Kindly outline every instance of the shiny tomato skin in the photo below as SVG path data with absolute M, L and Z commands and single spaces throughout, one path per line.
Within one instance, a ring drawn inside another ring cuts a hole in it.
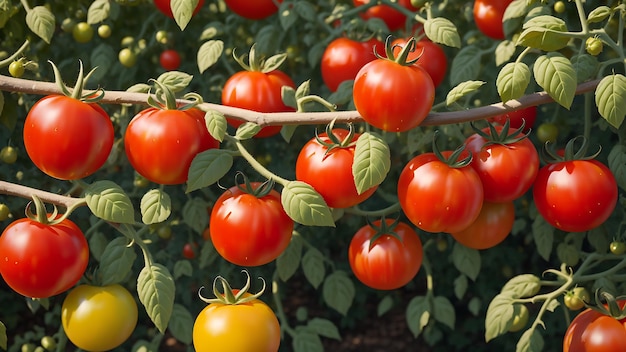
M 295 89 L 295 84 L 288 75 L 279 70 L 275 70 L 268 73 L 264 73 L 257 71 L 240 71 L 231 76 L 226 82 L 223 88 L 221 99 L 223 105 L 246 109 L 254 111 L 267 113 L 272 112 L 291 112 L 296 110 L 284 104 L 282 100 L 282 86 L 288 86 Z M 262 128 L 256 137 L 269 137 L 277 134 L 281 131 L 281 126 L 267 126 Z M 232 118 L 228 118 L 228 122 L 236 128 L 244 122 Z
M 234 264 L 248 267 L 264 265 L 276 259 L 287 247 L 291 239 L 294 223 L 285 212 L 282 206 L 280 194 L 274 190 L 259 199 L 255 195 L 249 194 L 234 186 L 224 192 L 216 201 L 210 216 L 210 237 L 217 252 L 225 259 Z M 253 181 L 252 186 L 255 190 L 261 184 Z
M 432 79 L 424 69 L 416 65 L 404 66 L 386 59 L 377 59 L 363 66 L 356 76 L 353 91 L 353 98 L 356 109 L 366 122 L 385 131 L 394 132 L 401 132 L 409 130 L 419 125 L 426 117 L 430 111 L 434 102 L 435 88 Z
M 275 1 L 273 0 L 256 0 L 252 1 L 246 0 L 224 0 L 230 10 L 240 16 L 248 19 L 257 20 L 263 19 L 272 15 L 278 11 L 278 7 L 275 2 L 282 3 L 282 0 Z
M 626 351 L 626 319 L 619 320 L 588 308 L 576 316 L 567 329 L 563 342 L 563 352 L 607 352 Z M 618 301 L 619 307 L 624 307 L 626 301 Z
M 114 140 L 114 129 L 108 114 L 97 104 L 88 104 L 73 98 L 61 95 L 51 95 L 42 98 L 32 106 L 25 120 L 23 136 L 26 150 L 30 158 L 39 169 L 51 177 L 64 180 L 73 180 L 86 177 L 97 171 L 106 161 L 112 148 Z
M 336 91 L 340 84 L 347 80 L 354 80 L 358 72 L 363 66 L 377 58 L 373 51 L 384 47 L 384 43 L 378 40 L 373 38 L 365 42 L 356 41 L 346 37 L 341 37 L 332 41 L 326 48 L 322 56 L 321 63 L 321 72 L 323 81 L 332 92 Z
M 390 31 L 395 31 L 400 29 L 405 25 L 407 17 L 399 11 L 387 5 L 375 5 L 360 13 L 360 16 L 364 19 L 378 18 L 384 21 Z M 413 6 L 412 6 L 410 0 L 398 0 L 398 4 L 411 11 L 416 11 L 419 9 Z M 361 6 L 369 3 L 371 0 L 353 0 L 354 6 Z
M 370 243 L 377 230 L 368 224 L 359 229 L 352 238 L 348 251 L 349 263 L 354 274 L 362 283 L 369 287 L 380 290 L 393 290 L 406 285 L 416 276 L 421 266 L 423 255 L 422 243 L 416 232 L 407 223 L 399 222 L 393 231 L 397 237 L 391 234 L 385 234 L 375 240 L 374 244 Z M 374 226 L 380 226 L 381 220 L 373 221 Z M 394 220 L 386 219 L 386 224 L 391 224 Z
M 474 2 L 473 13 L 474 20 L 479 30 L 485 35 L 493 39 L 500 40 L 506 39 L 503 27 L 503 16 L 506 9 L 513 0 L 477 0 Z
M 169 49 L 164 51 L 160 54 L 159 61 L 162 68 L 168 71 L 176 70 L 180 67 L 181 63 L 181 57 L 177 50 Z
M 324 199 L 330 208 L 347 208 L 359 204 L 371 196 L 376 191 L 377 185 L 358 195 L 352 171 L 355 149 L 354 145 L 343 148 L 337 147 L 328 152 L 328 148 L 319 142 L 316 138 L 312 138 L 300 150 L 296 163 L 296 179 L 312 186 Z M 348 130 L 336 128 L 332 132 L 339 140 L 343 140 L 349 134 Z M 325 132 L 318 136 L 324 142 L 330 142 L 329 136 Z M 357 140 L 360 135 L 355 133 L 353 141 Z
M 510 127 L 514 129 L 518 129 L 522 126 L 522 122 L 524 122 L 524 132 L 528 132 L 533 126 L 536 120 L 537 114 L 537 106 L 532 106 L 519 110 L 513 111 L 490 118 L 488 120 L 497 124 L 504 125 L 507 120 L 509 120 Z
M 204 113 L 199 109 L 179 110 L 163 110 L 150 107 L 141 111 L 130 122 L 126 130 L 124 139 L 126 154 L 131 165 L 140 175 L 153 182 L 166 185 L 173 184 L 181 184 L 187 181 L 188 171 L 194 157 L 199 153 L 206 150 L 219 147 L 219 143 L 209 134 L 204 121 Z
M 495 202 L 505 202 L 512 201 L 520 197 L 532 187 L 539 169 L 539 155 L 533 144 L 528 138 L 509 144 L 486 144 L 488 140 L 476 133 L 466 139 L 465 143 L 467 150 L 473 153 L 471 165 L 478 174 L 482 182 L 484 191 L 484 197 L 486 201 Z M 489 135 L 489 127 L 481 130 Z M 496 131 L 501 131 L 503 126 L 496 126 Z
M 477 219 L 468 227 L 458 232 L 451 233 L 455 240 L 467 247 L 480 250 L 491 248 L 499 244 L 508 236 L 512 229 L 515 219 L 515 208 L 513 202 L 496 203 L 484 201 L 480 213 Z
M 4 230 L 0 238 L 0 273 L 8 285 L 17 292 L 27 297 L 42 298 L 50 297 L 66 291 L 76 284 L 81 278 L 87 266 L 89 258 L 89 250 L 87 242 L 81 230 L 71 220 L 67 219 L 56 225 L 45 225 L 27 218 L 23 218 L 10 223 Z
M 583 232 L 594 228 L 605 222 L 613 211 L 617 203 L 618 191 L 616 181 L 608 167 L 596 160 L 575 160 L 546 165 L 539 170 L 533 189 L 533 198 L 539 212 L 552 226 L 567 232 Z
M 173 18 L 173 13 L 171 7 L 171 0 L 154 0 L 154 3 L 157 9 L 162 13 L 168 17 Z M 204 4 L 205 0 L 199 0 L 198 4 L 194 10 L 193 15 L 196 15 L 200 10 Z
M 410 61 L 419 57 L 419 59 L 415 64 L 426 70 L 431 78 L 435 87 L 438 87 L 444 80 L 447 70 L 447 57 L 441 46 L 427 39 L 423 39 L 416 42 L 416 49 L 407 56 Z M 394 52 L 397 56 L 408 41 L 408 38 L 397 38 L 391 43 L 398 46 L 394 48 Z
M 432 153 L 425 153 L 415 157 L 407 163 L 400 175 L 398 182 L 398 196 L 401 207 L 408 219 L 419 228 L 425 231 L 434 233 L 443 232 L 452 233 L 461 231 L 471 225 L 480 214 L 484 198 L 482 184 L 475 170 L 469 166 L 458 168 L 452 168 L 441 161 Z

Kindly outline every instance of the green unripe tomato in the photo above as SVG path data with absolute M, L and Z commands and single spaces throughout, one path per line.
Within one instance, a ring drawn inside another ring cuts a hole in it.
M 0 203 L 0 221 L 3 221 L 8 219 L 10 214 L 10 209 L 6 204 L 2 203 Z
M 172 231 L 171 227 L 167 225 L 162 225 L 164 226 L 160 226 L 157 230 L 157 233 L 159 237 L 166 240 L 171 238 L 172 236 Z
M 121 46 L 124 47 L 129 47 L 133 45 L 135 41 L 134 37 L 130 36 L 125 36 L 127 37 L 122 38 L 121 42 Z
M 593 56 L 597 56 L 598 55 L 602 52 L 603 48 L 603 43 L 599 38 L 595 37 L 590 37 L 586 39 L 585 46 L 587 53 Z
M 8 69 L 11 76 L 18 78 L 22 77 L 25 71 L 25 67 L 24 64 L 21 60 L 18 60 L 11 62 Z
M 514 316 L 513 322 L 509 329 L 509 332 L 515 332 L 519 331 L 524 328 L 527 324 L 529 319 L 529 313 L 528 309 L 525 305 L 521 304 L 517 304 L 516 306 L 519 307 L 515 315 Z
M 71 33 L 76 25 L 76 22 L 71 18 L 66 18 L 62 21 L 61 26 L 61 28 L 64 32 L 69 33 Z
M 619 255 L 624 255 L 622 254 L 626 253 L 626 243 L 619 241 L 614 241 L 610 243 L 610 250 L 612 254 Z
M 555 12 L 561 14 L 559 13 L 564 13 L 566 9 L 566 6 L 564 2 L 562 1 L 557 1 L 556 3 L 555 1 L 554 8 L 553 6 Z
M 537 138 L 541 143 L 545 143 L 548 141 L 555 142 L 558 135 L 558 128 L 555 124 L 551 123 L 543 123 L 539 125 L 536 131 Z
M 4 146 L 0 151 L 0 160 L 5 163 L 8 164 L 12 164 L 16 162 L 17 158 L 17 149 L 13 147 L 9 146 Z
M 119 52 L 118 57 L 119 60 L 122 65 L 129 68 L 132 67 L 136 64 L 137 58 L 136 54 L 129 48 L 124 48 Z
M 411 7 L 412 6 L 416 8 L 420 8 L 424 6 L 429 0 L 410 0 Z
M 590 297 L 589 293 L 586 288 L 582 287 L 575 287 L 575 288 L 567 292 L 564 298 L 564 302 L 567 308 L 571 310 L 579 310 L 585 307 L 585 302 L 590 302 Z
M 101 38 L 105 39 L 110 37 L 112 33 L 111 27 L 108 25 L 100 25 L 97 30 L 98 34 Z
M 163 30 L 158 30 L 155 36 L 156 41 L 161 44 L 167 44 L 169 40 L 169 35 L 167 31 Z
M 94 30 L 91 25 L 86 22 L 80 22 L 75 25 L 72 31 L 73 36 L 76 42 L 83 43 L 87 43 L 92 40 L 94 34 Z
M 54 338 L 50 336 L 44 336 L 41 340 L 40 342 L 42 347 L 48 351 L 52 352 L 53 351 L 56 349 L 57 344 Z
M 31 343 L 26 343 L 28 344 L 23 344 L 21 347 L 21 352 L 34 352 L 36 347 L 35 345 Z

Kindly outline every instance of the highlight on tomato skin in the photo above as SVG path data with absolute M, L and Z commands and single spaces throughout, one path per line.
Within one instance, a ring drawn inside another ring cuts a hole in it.
M 498 40 L 502 40 L 505 39 L 505 35 L 503 25 L 503 18 L 505 10 L 512 1 L 513 0 L 477 0 L 474 2 L 473 13 L 474 21 L 479 30 L 488 37 Z

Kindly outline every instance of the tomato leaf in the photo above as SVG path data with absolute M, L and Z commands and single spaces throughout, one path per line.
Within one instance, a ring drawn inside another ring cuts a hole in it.
M 310 91 L 310 80 L 305 80 L 303 83 L 298 86 L 296 90 L 295 95 L 296 100 L 298 100 L 305 97 L 309 95 Z
M 204 269 L 211 265 L 219 256 L 218 252 L 215 249 L 213 244 L 211 240 L 206 240 L 202 246 L 200 252 L 199 259 L 199 263 L 198 265 L 200 269 Z
M 310 22 L 314 22 L 316 20 L 318 11 L 316 6 L 311 3 L 304 1 L 297 1 L 292 4 L 293 8 L 298 15 L 302 18 Z
M 140 207 L 143 223 L 148 225 L 163 222 L 171 215 L 171 199 L 169 195 L 162 190 L 158 189 L 153 189 L 144 194 L 141 200 Z
M 150 85 L 143 83 L 137 83 L 139 84 L 135 84 L 126 89 L 127 92 L 146 93 L 148 93 L 149 92 L 151 88 Z
M 177 340 L 183 343 L 188 345 L 192 343 L 192 334 L 194 322 L 194 318 L 187 308 L 180 304 L 175 303 L 173 306 L 172 313 L 169 324 L 169 329 L 173 336 Z
M 391 158 L 389 146 L 381 137 L 371 132 L 365 132 L 357 139 L 352 169 L 354 180 L 358 194 L 360 194 L 375 186 L 379 185 L 386 177 L 391 167 Z
M 548 15 L 540 15 L 533 18 L 524 23 L 523 30 L 518 39 L 516 44 L 546 51 L 555 51 L 564 48 L 568 43 L 570 39 L 566 34 L 568 28 L 562 19 Z
M 293 10 L 294 4 L 289 2 L 283 2 L 280 6 L 278 11 L 280 24 L 283 30 L 287 31 L 290 27 L 296 23 L 299 17 L 297 12 Z
M 296 233 L 294 233 L 291 238 L 289 246 L 286 249 L 276 260 L 276 265 L 279 277 L 282 281 L 286 281 L 294 275 L 300 265 L 302 257 L 303 241 L 301 237 Z
M 193 16 L 193 13 L 198 4 L 199 0 L 171 0 L 170 3 L 171 9 L 175 20 L 181 31 L 185 29 L 187 25 Z
M 380 317 L 392 309 L 394 305 L 394 301 L 391 295 L 387 295 L 382 298 L 377 307 L 377 316 Z
M 610 239 L 606 230 L 604 226 L 600 226 L 595 228 L 588 231 L 587 234 L 587 239 L 589 243 L 595 250 L 595 252 L 602 253 L 602 254 L 607 253 L 609 248 L 611 239 Z
M 511 59 L 515 53 L 516 49 L 515 43 L 510 40 L 503 40 L 497 45 L 495 52 L 495 58 L 496 66 L 500 66 Z
M 482 306 L 482 300 L 478 297 L 472 297 L 472 298 L 467 305 L 467 307 L 470 313 L 471 313 L 475 316 L 479 316 Z
M 127 278 L 131 270 L 137 256 L 135 250 L 131 247 L 129 247 L 129 240 L 125 237 L 117 237 L 106 246 L 100 260 L 99 268 L 97 273 L 100 278 L 100 284 L 104 286 L 114 284 L 119 284 Z
M 188 172 L 188 176 L 186 192 L 187 193 L 210 186 L 218 181 L 230 170 L 233 164 L 233 157 L 229 152 L 221 149 L 210 149 L 199 153 L 193 159 Z
M 538 57 L 533 67 L 533 71 L 536 82 L 558 103 L 564 107 L 569 109 L 573 101 L 577 85 L 577 75 L 571 63 L 566 57 L 556 52 L 552 52 Z
M 197 54 L 197 62 L 198 68 L 201 74 L 216 63 L 222 55 L 224 48 L 224 42 L 220 40 L 208 40 L 199 47 Z
M 431 41 L 452 47 L 461 48 L 461 39 L 453 22 L 443 17 L 438 17 L 436 18 L 428 19 L 424 24 L 424 30 L 426 35 Z
M 587 54 L 583 53 L 581 54 L 577 54 L 571 57 L 570 59 L 573 68 L 577 74 L 577 82 L 580 83 L 585 81 L 594 77 L 599 67 L 598 59 L 594 56 Z
M 281 128 L 280 133 L 284 140 L 288 143 L 290 142 L 295 132 L 298 127 L 298 125 L 283 125 Z
M 432 129 L 426 129 L 418 127 L 414 128 L 406 132 L 406 144 L 403 150 L 404 153 L 411 154 L 424 150 L 425 147 L 431 145 L 433 140 L 434 132 Z
M 188 260 L 179 260 L 174 264 L 173 271 L 173 276 L 175 280 L 181 278 L 179 277 L 186 276 L 191 277 L 193 274 L 193 267 L 190 261 Z
M 554 240 L 554 229 L 541 215 L 537 215 L 533 222 L 532 227 L 533 237 L 539 253 L 545 261 L 549 260 L 550 254 L 551 253 Z
M 607 158 L 608 166 L 613 174 L 619 187 L 626 190 L 626 146 L 619 144 L 615 144 L 611 150 Z
M 324 257 L 322 253 L 315 248 L 309 248 L 302 258 L 302 263 L 301 263 L 304 275 L 311 285 L 316 289 L 317 289 L 324 280 L 326 275 L 324 263 Z
M 417 338 L 422 332 L 424 328 L 428 323 L 430 319 L 430 312 L 432 308 L 429 301 L 426 296 L 417 296 L 412 298 L 407 307 L 406 312 L 406 318 L 407 324 L 414 337 Z
M 543 351 L 544 341 L 542 336 L 534 327 L 525 331 L 520 338 L 516 346 L 516 352 L 539 352 Z
M 450 85 L 457 85 L 462 82 L 476 80 L 481 70 L 482 49 L 474 45 L 470 45 L 462 48 L 454 58 L 451 63 L 450 78 Z
M 595 292 L 599 290 L 610 293 L 610 294 L 617 295 L 619 291 L 618 291 L 616 286 L 612 279 L 607 277 L 601 277 L 594 281 L 594 282 L 592 286 L 592 292 Z
M 454 246 L 451 254 L 455 267 L 462 273 L 466 275 L 474 281 L 475 281 L 480 271 L 481 263 L 481 259 L 479 251 L 465 246 L 457 242 Z
M 0 348 L 7 350 L 8 344 L 8 338 L 6 332 L 6 328 L 5 324 L 1 321 L 0 322 Z
M 477 90 L 487 82 L 481 81 L 466 81 L 461 83 L 460 83 L 449 91 L 446 98 L 446 105 L 450 106 L 452 104 L 471 93 L 475 92 Z
M 517 99 L 523 96 L 530 82 L 531 74 L 530 70 L 524 62 L 507 63 L 499 72 L 496 82 L 498 92 L 503 102 L 506 102 L 513 99 Z
M 324 282 L 322 295 L 324 300 L 329 306 L 343 315 L 346 316 L 349 309 L 352 304 L 355 294 L 355 289 L 354 284 L 345 271 L 337 270 L 329 275 Z
M 606 6 L 599 6 L 595 8 L 588 14 L 587 19 L 588 23 L 596 23 L 601 22 L 608 18 L 611 14 L 612 11 L 610 7 Z
M 120 186 L 111 181 L 104 180 L 102 181 L 97 181 L 92 184 L 87 186 L 85 190 L 85 198 L 87 205 L 95 216 L 104 220 L 117 223 L 126 223 L 130 224 L 135 222 L 134 217 L 134 211 L 132 203 L 130 199 Z
M 515 312 L 514 305 L 514 298 L 510 295 L 501 293 L 501 294 L 496 295 L 489 305 L 486 313 L 485 322 L 485 341 L 487 342 L 507 332 L 512 324 L 513 322 Z
M 88 7 L 87 19 L 87 23 L 92 25 L 97 24 L 104 21 L 108 18 L 110 13 L 111 7 L 109 0 L 96 0 Z
M 49 44 L 53 34 L 55 30 L 55 16 L 49 9 L 44 6 L 34 6 L 31 10 L 27 11 L 26 18 L 26 23 L 30 30 L 42 39 Z
M 455 295 L 459 300 L 463 298 L 463 297 L 467 291 L 468 287 L 468 283 L 467 276 L 463 274 L 460 274 L 454 281 L 454 289 Z
M 224 114 L 218 111 L 212 110 L 206 112 L 204 119 L 207 129 L 213 138 L 220 142 L 222 143 L 227 131 L 228 124 Z
M 321 340 L 319 335 L 307 328 L 302 328 L 298 327 L 296 331 L 295 335 L 293 336 L 292 345 L 294 352 L 323 352 L 324 348 Z
M 91 65 L 95 68 L 98 67 L 94 72 L 93 70 L 89 80 L 98 81 L 106 77 L 112 65 L 118 60 L 117 55 L 113 50 L 111 46 L 103 43 L 94 48 L 91 53 L 90 58 Z M 131 91 L 132 87 L 127 90 Z
M 528 0 L 514 0 L 507 6 L 504 12 L 502 20 L 503 22 L 510 19 L 522 17 L 526 15 L 527 11 L 527 6 Z
M 261 128 L 258 124 L 251 122 L 246 122 L 242 124 L 237 128 L 235 137 L 239 140 L 246 140 L 250 139 L 256 135 L 261 129 Z
M 92 257 L 99 262 L 104 251 L 109 242 L 105 235 L 101 232 L 97 231 L 88 237 L 89 249 Z
M 312 318 L 307 324 L 307 328 L 319 335 L 328 338 L 334 339 L 340 341 L 341 337 L 338 329 L 335 324 L 331 321 L 327 319 L 319 318 Z
M 291 181 L 284 185 L 281 195 L 281 200 L 283 207 L 290 218 L 301 224 L 309 226 L 334 226 L 334 222 L 332 213 L 321 195 L 317 192 L 309 185 L 300 181 Z
M 161 333 L 165 333 L 167 327 L 172 314 L 175 292 L 175 285 L 171 275 L 167 268 L 160 264 L 152 264 L 144 267 L 139 274 L 137 281 L 137 290 L 140 301 L 144 306 L 148 315 L 157 328 Z
M 557 258 L 563 263 L 567 264 L 569 266 L 576 266 L 580 260 L 579 250 L 574 246 L 570 244 L 564 243 L 558 243 L 556 250 Z
M 620 127 L 626 116 L 626 76 L 614 73 L 614 74 L 604 77 L 600 82 L 596 88 L 595 95 L 595 99 L 600 115 L 612 126 L 616 128 Z
M 192 80 L 193 76 L 183 72 L 177 71 L 169 71 L 160 75 L 156 80 L 164 85 L 174 93 L 180 92 L 186 88 Z
M 501 294 L 516 298 L 522 298 L 529 297 L 533 296 L 539 292 L 541 286 L 540 282 L 540 278 L 532 274 L 522 274 L 516 276 L 512 278 L 505 284 L 501 290 Z
M 435 320 L 447 326 L 451 329 L 454 329 L 455 325 L 456 316 L 454 307 L 447 297 L 443 296 L 436 296 L 433 301 L 434 305 L 432 312 L 433 316 Z
M 194 197 L 185 203 L 182 210 L 182 215 L 183 221 L 199 234 L 202 234 L 207 227 L 209 222 L 209 215 L 207 209 L 209 204 L 200 198 Z
M 284 104 L 295 109 L 297 109 L 296 89 L 295 91 L 295 89 L 289 86 L 282 86 L 281 91 L 281 98 Z

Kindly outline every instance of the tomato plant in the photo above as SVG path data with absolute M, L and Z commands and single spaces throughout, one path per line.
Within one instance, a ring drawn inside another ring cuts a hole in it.
M 382 5 L 375 5 L 360 13 L 361 17 L 364 19 L 378 18 L 384 21 L 390 31 L 395 31 L 403 28 L 406 22 L 406 15 L 388 5 L 380 4 Z M 411 0 L 399 0 L 397 4 L 411 11 L 417 11 L 418 9 L 411 5 Z M 362 6 L 369 3 L 371 0 L 353 0 L 354 6 Z
M 579 310 L 585 307 L 585 303 L 591 303 L 591 298 L 586 288 L 582 287 L 576 287 L 566 293 L 564 299 L 564 303 L 567 308 L 571 310 Z
M 617 319 L 611 316 L 595 310 L 588 308 L 576 316 L 567 329 L 563 342 L 563 352 L 598 352 L 621 351 L 626 349 L 626 318 Z M 626 304 L 626 301 L 619 301 L 619 306 L 622 307 Z
M 427 39 L 422 39 L 416 42 L 415 50 L 408 55 L 408 60 L 418 60 L 414 63 L 426 70 L 431 78 L 436 88 L 443 82 L 448 68 L 447 57 L 441 46 Z M 397 38 L 392 43 L 395 52 L 399 52 L 408 42 L 409 38 Z
M 173 12 L 171 6 L 171 0 L 154 0 L 154 4 L 159 11 L 168 17 L 172 18 L 174 17 Z M 198 12 L 199 12 L 204 4 L 205 0 L 199 0 L 197 5 L 193 12 L 194 17 Z
M 87 43 L 91 41 L 94 35 L 94 31 L 92 26 L 86 22 L 79 22 L 73 27 L 72 34 L 76 42 L 81 43 Z
M 238 15 L 248 19 L 257 20 L 263 19 L 270 16 L 278 11 L 278 4 L 282 3 L 282 0 L 272 1 L 274 0 L 258 0 L 254 1 L 236 0 L 224 0 L 230 10 Z
M 619 241 L 612 241 L 610 244 L 610 252 L 616 255 L 621 255 L 625 253 L 626 253 L 626 243 Z
M 515 207 L 512 201 L 499 203 L 484 201 L 480 213 L 474 222 L 464 229 L 457 232 L 450 233 L 454 239 L 467 247 L 475 249 L 485 249 L 493 247 L 502 242 L 511 233 L 515 219 Z
M 162 52 L 159 57 L 159 61 L 162 68 L 169 71 L 177 70 L 180 66 L 181 62 L 181 57 L 177 50 L 169 49 Z
M 376 59 L 375 50 L 380 50 L 385 47 L 382 42 L 374 38 L 367 41 L 359 41 L 344 37 L 339 37 L 330 42 L 326 48 L 322 56 L 320 65 L 322 78 L 327 87 L 332 91 L 335 92 L 341 83 L 348 80 L 354 80 L 359 70 L 366 64 Z
M 499 40 L 505 39 L 505 35 L 503 27 L 503 18 L 505 10 L 512 1 L 513 0 L 478 0 L 474 2 L 473 13 L 475 24 L 482 33 L 491 38 Z
M 17 60 L 10 63 L 9 67 L 9 71 L 10 75 L 17 78 L 22 77 L 25 71 L 25 67 L 23 62 L 19 60 Z
M 137 61 L 137 56 L 135 52 L 130 48 L 124 48 L 119 51 L 118 56 L 119 62 L 124 66 L 128 68 L 134 67 Z

